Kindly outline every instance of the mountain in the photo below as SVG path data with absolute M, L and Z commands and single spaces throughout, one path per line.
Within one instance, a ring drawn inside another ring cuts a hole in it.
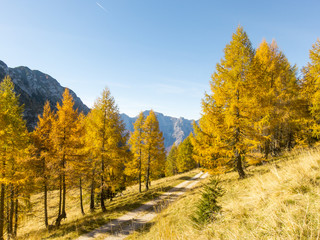
M 13 68 L 8 67 L 5 63 L 0 60 L 0 83 L 6 75 L 10 76 L 15 86 L 15 91 L 19 96 L 19 100 L 21 104 L 24 104 L 24 117 L 27 122 L 28 130 L 32 130 L 36 126 L 38 119 L 38 115 L 42 113 L 44 104 L 48 100 L 50 103 L 52 109 L 56 109 L 56 103 L 61 102 L 63 93 L 65 88 L 61 86 L 57 80 L 46 74 L 36 70 L 31 70 L 27 67 L 22 66 Z M 160 129 L 163 133 L 165 141 L 165 147 L 168 151 L 173 144 L 174 143 L 178 144 L 181 142 L 189 135 L 192 130 L 192 120 L 188 120 L 183 118 L 177 118 L 166 116 L 161 113 L 155 113 L 159 122 Z M 75 102 L 75 107 L 86 115 L 90 110 L 70 88 L 69 90 Z M 133 123 L 136 121 L 137 117 L 132 118 L 125 114 L 121 114 L 121 117 L 125 124 L 128 131 L 133 132 Z M 149 111 L 144 111 L 145 116 L 149 115 Z
M 155 112 L 156 115 L 159 122 L 159 125 L 160 129 L 163 133 L 164 139 L 165 139 L 164 144 L 166 149 L 169 150 L 170 148 L 174 143 L 179 144 L 192 132 L 192 124 L 193 120 L 188 120 L 181 117 L 179 118 L 172 117 L 163 115 L 164 114 Z M 134 131 L 133 124 L 136 121 L 137 117 L 132 118 L 125 114 L 121 114 L 121 117 L 127 127 L 125 128 L 131 132 Z M 143 112 L 145 116 L 149 115 L 149 111 L 145 111 Z
M 60 85 L 58 81 L 47 74 L 41 72 L 36 70 L 31 70 L 27 67 L 22 66 L 14 68 L 9 68 L 5 63 L 0 60 L 0 82 L 6 75 L 10 76 L 15 86 L 14 89 L 19 96 L 20 103 L 24 105 L 24 117 L 27 122 L 27 126 L 30 131 L 36 126 L 38 119 L 38 115 L 42 113 L 44 104 L 48 100 L 50 103 L 52 109 L 56 109 L 56 103 L 59 102 L 61 103 L 63 93 L 65 88 Z M 87 114 L 90 110 L 73 91 L 69 89 L 70 93 L 75 101 L 75 107 L 81 112 Z

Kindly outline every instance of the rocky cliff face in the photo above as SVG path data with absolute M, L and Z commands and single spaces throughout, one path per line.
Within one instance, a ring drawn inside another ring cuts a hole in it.
M 59 102 L 61 103 L 62 95 L 65 88 L 61 86 L 57 80 L 46 74 L 36 70 L 31 70 L 27 67 L 23 67 L 9 68 L 4 62 L 0 61 L 0 81 L 2 81 L 5 76 L 9 75 L 15 85 L 15 91 L 19 96 L 20 103 L 24 105 L 24 117 L 27 122 L 27 126 L 30 131 L 36 126 L 38 119 L 38 115 L 42 113 L 44 104 L 48 100 L 50 103 L 52 109 L 56 109 L 56 103 Z M 89 109 L 73 91 L 69 89 L 72 96 L 75 102 L 75 107 L 81 112 L 87 114 L 89 111 Z
M 61 86 L 57 80 L 46 74 L 36 70 L 31 70 L 27 67 L 23 67 L 9 68 L 4 62 L 0 61 L 0 83 L 6 75 L 9 75 L 15 85 L 15 90 L 19 97 L 20 103 L 24 105 L 24 117 L 27 122 L 28 129 L 31 130 L 36 126 L 38 119 L 38 115 L 42 114 L 44 104 L 48 100 L 50 103 L 52 109 L 56 109 L 56 103 L 61 102 L 63 93 L 65 88 Z M 182 118 L 177 118 L 166 116 L 161 113 L 155 113 L 159 122 L 160 129 L 163 133 L 165 141 L 165 147 L 168 151 L 174 143 L 179 144 L 189 135 L 192 130 L 192 121 Z M 72 96 L 75 102 L 75 108 L 84 113 L 87 114 L 90 110 L 73 91 L 69 89 Z M 128 131 L 133 132 L 133 124 L 138 117 L 132 118 L 125 114 L 121 114 L 121 117 L 125 124 Z M 149 115 L 149 111 L 144 111 L 145 116 Z
M 192 132 L 192 120 L 188 120 L 181 117 L 182 118 L 177 118 L 166 116 L 161 113 L 159 113 L 155 112 L 156 115 L 159 122 L 159 126 L 161 131 L 163 132 L 165 148 L 169 151 L 170 148 L 174 143 L 178 145 L 179 144 Z M 131 132 L 134 132 L 133 123 L 136 121 L 137 117 L 132 118 L 128 116 L 125 114 L 121 114 L 121 117 L 125 124 L 127 129 Z M 147 116 L 149 113 L 149 111 L 144 111 L 144 115 Z

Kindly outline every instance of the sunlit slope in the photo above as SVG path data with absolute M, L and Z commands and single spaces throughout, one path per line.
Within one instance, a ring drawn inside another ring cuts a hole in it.
M 203 226 L 195 226 L 191 219 L 201 196 L 201 185 L 197 187 L 161 213 L 145 230 L 135 234 L 129 239 L 319 239 L 320 233 L 320 150 L 309 150 L 302 153 L 297 153 L 263 166 L 251 167 L 246 170 L 249 177 L 239 181 L 237 173 L 230 173 L 219 176 L 225 194 L 218 201 L 222 209 L 213 222 Z

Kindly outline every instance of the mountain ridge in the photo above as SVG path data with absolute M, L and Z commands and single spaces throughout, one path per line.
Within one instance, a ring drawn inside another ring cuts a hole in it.
M 6 75 L 9 75 L 11 79 L 14 84 L 14 88 L 15 92 L 19 95 L 19 100 L 21 104 L 24 104 L 24 117 L 27 122 L 27 126 L 29 131 L 33 129 L 36 125 L 38 120 L 38 115 L 42 114 L 44 104 L 48 100 L 52 109 L 56 109 L 57 102 L 61 103 L 62 97 L 65 87 L 61 86 L 59 82 L 55 79 L 49 75 L 42 72 L 38 70 L 32 70 L 27 67 L 23 66 L 12 68 L 8 67 L 4 62 L 0 60 L 0 83 Z M 77 109 L 85 114 L 87 114 L 90 110 L 72 90 L 68 88 L 74 100 L 75 104 L 75 109 Z
M 62 99 L 62 95 L 65 89 L 58 81 L 49 75 L 38 70 L 31 70 L 30 68 L 23 66 L 12 68 L 8 67 L 4 62 L 0 60 L 0 83 L 6 75 L 10 76 L 14 84 L 14 90 L 19 96 L 20 104 L 24 104 L 24 118 L 27 123 L 28 130 L 31 131 L 35 128 L 38 121 L 38 115 L 42 115 L 44 103 L 48 100 L 52 109 L 56 110 L 56 106 L 57 102 L 61 103 Z M 165 147 L 168 151 L 174 143 L 178 145 L 189 135 L 192 130 L 192 120 L 188 120 L 182 117 L 178 118 L 167 116 L 161 113 L 155 112 L 159 122 L 160 129 L 163 133 Z M 69 90 L 75 102 L 75 109 L 77 109 L 85 114 L 89 113 L 90 110 L 70 88 Z M 137 117 L 130 117 L 124 113 L 121 113 L 121 118 L 125 124 L 126 128 L 129 132 L 133 132 L 133 123 L 136 121 Z M 149 114 L 150 110 L 143 111 L 146 117 Z
M 182 117 L 178 118 L 164 115 L 164 114 L 157 112 L 155 112 L 156 115 L 159 122 L 160 131 L 162 131 L 165 141 L 165 147 L 167 151 L 171 149 L 169 148 L 174 144 L 179 145 L 192 131 L 192 124 L 193 120 L 189 120 Z M 124 122 L 128 131 L 132 132 L 134 131 L 133 124 L 136 120 L 137 120 L 138 116 L 134 117 L 130 117 L 124 113 L 121 113 L 121 118 Z M 146 110 L 142 112 L 145 116 L 149 115 L 150 110 Z

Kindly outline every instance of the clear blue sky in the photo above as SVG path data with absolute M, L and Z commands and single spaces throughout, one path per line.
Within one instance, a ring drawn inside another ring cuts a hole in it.
M 256 49 L 264 37 L 270 43 L 274 38 L 292 64 L 296 64 L 300 68 L 308 62 L 308 55 L 312 45 L 320 35 L 320 0 L 294 1 L 281 0 L 259 1 L 252 1 L 179 0 L 0 0 L 0 59 L 10 67 L 25 66 L 47 73 L 58 80 L 62 86 L 70 87 L 90 108 L 105 86 L 109 87 L 121 112 L 134 116 L 143 110 L 151 108 L 166 115 L 191 119 L 199 119 L 201 109 L 201 99 L 209 88 L 209 81 L 217 63 L 223 56 L 223 49 L 231 39 L 231 35 L 239 24 L 243 26 Z

